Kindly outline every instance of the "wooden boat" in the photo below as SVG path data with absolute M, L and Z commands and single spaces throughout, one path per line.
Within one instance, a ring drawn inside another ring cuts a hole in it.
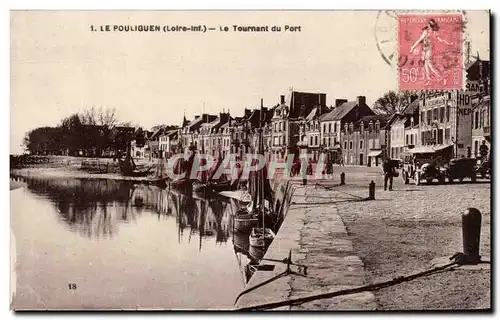
M 193 192 L 200 194 L 208 195 L 213 196 L 219 193 L 220 192 L 227 191 L 231 191 L 232 187 L 230 183 L 230 181 L 221 181 L 219 182 L 213 181 L 205 183 L 201 183 L 200 181 L 194 179 L 193 184 Z
M 260 227 L 253 227 L 249 236 L 250 247 L 256 247 L 267 248 L 274 239 L 276 234 L 269 228 L 265 228 L 266 222 L 272 213 L 272 208 L 270 208 L 271 202 L 273 204 L 272 197 L 268 197 L 273 193 L 266 175 L 267 168 L 265 164 L 264 167 L 250 176 L 249 186 L 252 196 L 251 210 L 249 211 L 262 219 Z M 263 155 L 263 144 L 262 129 L 260 126 L 259 131 L 259 153 Z
M 234 218 L 234 229 L 238 232 L 243 233 L 247 235 L 251 232 L 252 228 L 257 227 L 258 225 L 259 219 L 258 221 L 258 216 L 253 213 L 249 212 L 246 208 L 242 208 L 235 213 Z
M 257 247 L 268 247 L 274 239 L 275 237 L 275 233 L 269 228 L 257 228 L 253 227 L 249 238 L 250 240 L 250 246 Z

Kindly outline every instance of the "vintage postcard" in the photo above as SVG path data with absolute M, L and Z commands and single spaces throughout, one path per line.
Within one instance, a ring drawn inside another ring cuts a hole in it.
M 425 310 L 491 310 L 491 120 L 490 12 L 475 10 L 283 11 L 16 11 L 10 12 L 10 305 L 12 310 L 299 310 L 362 311 Z

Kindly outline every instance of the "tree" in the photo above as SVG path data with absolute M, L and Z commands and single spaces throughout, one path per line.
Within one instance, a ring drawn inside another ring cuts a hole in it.
M 413 95 L 409 93 L 411 92 L 405 91 L 401 91 L 397 92 L 390 90 L 381 97 L 376 100 L 373 106 L 374 111 L 380 114 L 386 114 L 391 115 L 395 113 L 401 113 L 404 108 L 409 105 L 413 98 L 417 97 L 419 95 Z
M 61 136 L 60 139 L 61 144 L 58 148 L 67 150 L 70 155 L 77 155 L 79 150 L 83 148 L 84 143 L 85 135 L 82 135 L 82 124 L 80 118 L 78 114 L 74 114 L 62 120 L 60 127 Z

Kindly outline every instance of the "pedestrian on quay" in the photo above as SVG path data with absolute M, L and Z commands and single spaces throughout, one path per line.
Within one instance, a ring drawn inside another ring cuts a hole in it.
M 481 145 L 479 149 L 480 154 L 481 158 L 482 161 L 486 160 L 488 155 L 489 149 L 487 145 L 485 140 L 483 140 Z
M 393 174 L 394 168 L 392 163 L 393 162 L 388 159 L 390 158 L 385 158 L 384 163 L 383 161 L 384 181 L 384 189 L 386 192 L 388 183 L 389 181 L 389 191 L 392 191 L 393 183 Z

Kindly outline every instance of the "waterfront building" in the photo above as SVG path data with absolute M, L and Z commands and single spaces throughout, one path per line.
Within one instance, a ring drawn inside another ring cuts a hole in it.
M 344 137 L 354 132 L 354 123 L 365 116 L 375 115 L 372 109 L 367 106 L 365 96 L 358 96 L 355 101 L 349 101 L 342 99 L 336 100 L 336 104 L 331 111 L 321 116 L 319 120 L 321 130 L 323 129 L 321 139 L 326 138 L 329 144 L 323 151 L 326 155 L 327 159 L 336 162 L 340 161 L 340 157 L 342 156 L 345 164 L 352 163 L 352 164 L 359 163 L 359 159 L 354 159 L 354 143 L 349 154 L 343 152 L 347 149 L 352 141 Z M 365 153 L 362 157 L 366 157 Z
M 343 146 L 343 151 L 344 163 L 347 165 L 374 166 L 378 166 L 382 165 L 382 160 L 387 154 L 387 146 L 386 141 L 388 141 L 387 135 L 390 135 L 390 130 L 388 125 L 390 116 L 386 115 L 368 115 L 362 117 L 358 120 L 344 123 L 344 127 L 341 136 L 341 143 Z
M 389 121 L 388 125 L 390 126 L 390 137 L 388 145 L 389 147 L 389 156 L 393 159 L 403 159 L 404 157 L 410 150 L 420 146 L 419 125 L 420 115 L 419 117 L 420 104 L 424 101 L 418 98 L 413 101 L 399 113 L 394 114 Z

